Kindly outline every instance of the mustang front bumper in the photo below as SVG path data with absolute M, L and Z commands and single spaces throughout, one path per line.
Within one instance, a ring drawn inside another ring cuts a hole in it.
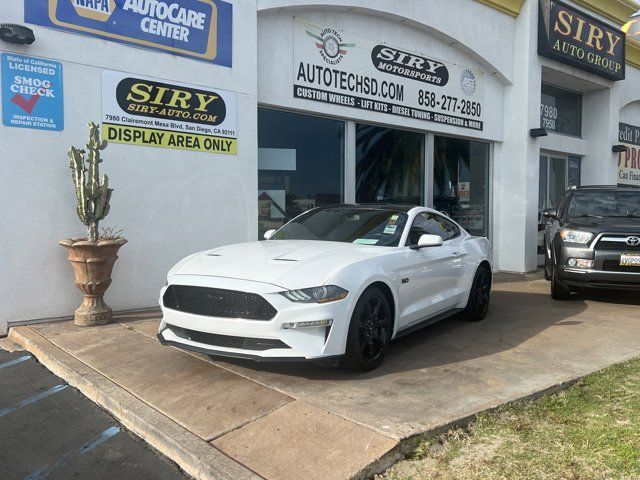
M 323 304 L 292 302 L 279 293 L 285 289 L 271 284 L 217 277 L 176 275 L 170 278 L 170 285 L 162 289 L 160 299 L 163 316 L 158 333 L 158 339 L 163 344 L 214 355 L 261 360 L 294 360 L 326 358 L 344 354 L 350 315 L 351 298 Z M 163 301 L 164 292 L 172 285 L 202 287 L 252 293 L 263 297 L 278 312 L 269 320 L 259 320 L 201 315 L 189 313 L 166 307 Z M 331 319 L 331 325 L 296 328 L 283 328 L 283 324 L 326 321 Z

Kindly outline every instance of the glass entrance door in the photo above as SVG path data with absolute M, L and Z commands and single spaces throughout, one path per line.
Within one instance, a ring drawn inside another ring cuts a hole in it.
M 542 214 L 543 210 L 550 208 L 556 208 L 558 203 L 566 189 L 572 186 L 578 186 L 580 183 L 580 157 L 569 156 L 547 153 L 542 152 L 540 158 L 539 193 L 538 216 L 538 237 L 537 241 L 538 261 L 539 266 L 544 265 L 544 233 L 546 221 Z

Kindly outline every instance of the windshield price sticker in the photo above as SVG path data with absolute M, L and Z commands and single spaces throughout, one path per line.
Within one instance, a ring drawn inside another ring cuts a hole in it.
M 483 115 L 484 73 L 479 70 L 439 60 L 427 55 L 393 47 L 372 40 L 354 36 L 330 26 L 318 26 L 306 20 L 294 18 L 294 71 L 293 96 L 298 98 L 450 125 L 477 130 L 483 130 Z

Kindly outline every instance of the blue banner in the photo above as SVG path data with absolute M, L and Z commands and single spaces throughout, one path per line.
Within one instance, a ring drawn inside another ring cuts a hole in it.
M 25 21 L 30 23 L 152 49 L 231 67 L 232 63 L 232 4 L 219 0 L 25 0 Z
M 0 60 L 2 71 L 1 85 L 2 93 L 2 118 L 4 126 L 60 131 L 64 129 L 63 84 L 62 64 L 56 61 L 10 53 L 3 53 Z

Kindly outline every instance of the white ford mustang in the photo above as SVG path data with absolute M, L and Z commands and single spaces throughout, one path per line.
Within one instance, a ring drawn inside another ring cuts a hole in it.
M 473 236 L 449 218 L 430 208 L 376 204 L 372 205 L 342 205 L 311 210 L 300 215 L 276 231 L 267 232 L 265 241 L 229 245 L 189 256 L 170 269 L 160 300 L 163 316 L 158 335 L 161 343 L 214 355 L 269 360 L 292 360 L 340 357 L 344 367 L 360 370 L 372 370 L 380 364 L 392 339 L 459 312 L 470 320 L 482 320 L 488 311 L 491 286 L 491 246 L 486 238 Z

